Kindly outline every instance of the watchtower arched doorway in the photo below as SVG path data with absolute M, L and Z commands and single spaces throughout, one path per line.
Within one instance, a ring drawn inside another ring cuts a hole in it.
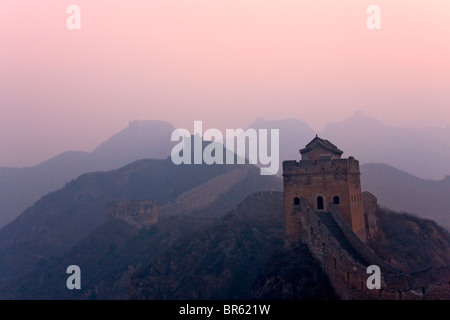
M 294 206 L 296 206 L 300 205 L 300 199 L 297 197 L 295 197 L 293 203 L 294 201 Z
M 322 196 L 318 196 L 317 199 L 317 210 L 324 210 L 324 198 Z

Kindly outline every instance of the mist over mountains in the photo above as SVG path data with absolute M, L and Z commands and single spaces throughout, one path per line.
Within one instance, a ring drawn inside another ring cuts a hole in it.
M 384 163 L 421 178 L 428 179 L 441 179 L 450 174 L 450 126 L 443 128 L 403 128 L 388 126 L 373 118 L 364 116 L 362 112 L 356 112 L 352 117 L 336 123 L 328 124 L 325 129 L 320 135 L 336 144 L 347 156 L 352 155 L 362 163 Z
M 419 178 L 390 166 L 383 164 L 373 164 L 369 163 L 361 166 L 361 182 L 363 191 L 369 191 L 377 197 L 379 203 L 383 206 L 396 211 L 402 211 L 415 214 L 420 217 L 433 220 L 450 230 L 450 177 L 448 176 L 442 180 L 431 180 Z
M 279 120 L 278 121 L 258 119 L 249 128 L 280 129 L 280 163 L 284 160 L 300 160 L 299 149 L 303 148 L 317 133 L 320 137 L 328 140 L 345 152 L 343 157 L 353 156 L 362 163 L 384 163 L 424 179 L 441 179 L 450 174 L 450 126 L 443 128 L 403 128 L 388 126 L 373 118 L 367 117 L 361 112 L 356 112 L 354 115 L 342 121 L 328 124 L 322 132 L 315 132 L 306 124 L 300 120 L 295 119 Z
M 281 192 L 244 198 L 256 192 L 283 189 L 280 176 L 262 176 L 258 167 L 250 165 L 174 165 L 168 155 L 171 149 L 170 137 L 173 127 L 165 123 L 149 121 L 132 123 L 129 127 L 107 141 L 91 153 L 67 152 L 33 169 L 46 168 L 49 179 L 58 172 L 88 170 L 94 166 L 114 167 L 135 157 L 160 157 L 165 159 L 146 159 L 133 162 L 114 170 L 83 174 L 56 191 L 47 194 L 0 230 L 0 296 L 6 298 L 74 298 L 78 299 L 99 298 L 128 298 L 131 289 L 133 298 L 228 298 L 251 298 L 273 295 L 299 298 L 298 293 L 284 290 L 285 281 L 292 281 L 288 288 L 306 285 L 303 298 L 334 297 L 325 276 L 315 267 L 310 270 L 304 265 L 317 266 L 307 249 L 297 263 L 286 268 L 275 260 L 291 260 L 283 254 L 276 256 L 282 247 L 283 237 Z M 361 165 L 363 189 L 373 192 L 381 205 L 400 211 L 412 212 L 423 218 L 432 219 L 444 226 L 449 227 L 448 179 L 436 181 L 422 179 L 385 164 L 369 164 Z M 153 199 L 162 210 L 160 221 L 156 227 L 141 231 L 119 221 L 106 223 L 105 206 L 109 201 L 136 200 Z M 259 118 L 251 127 L 280 129 L 280 162 L 286 159 L 299 159 L 298 149 L 307 144 L 314 132 L 300 120 L 265 121 Z M 426 253 L 437 249 L 439 243 L 447 243 L 448 234 L 433 222 L 409 218 L 396 218 L 386 211 L 386 219 L 399 219 L 401 250 L 411 250 L 419 233 L 415 225 L 423 225 L 427 234 L 421 235 L 429 240 L 423 247 L 423 261 L 430 261 Z M 60 284 L 66 275 L 59 270 L 75 261 L 90 272 L 84 278 L 90 289 L 72 297 Z M 166 214 L 183 199 L 190 198 L 196 205 L 206 199 L 212 199 L 207 205 L 191 212 L 172 215 Z M 395 229 L 383 245 L 376 248 L 389 259 L 394 259 Z M 212 279 L 207 289 L 199 291 L 204 273 Z M 311 283 L 296 283 L 300 269 L 302 279 L 310 279 Z M 286 278 L 274 283 L 274 273 Z M 11 172 L 27 176 L 23 168 Z M 310 287 L 320 285 L 324 291 L 314 291 Z M 387 232 L 394 228 L 390 222 L 386 222 Z M 170 266 L 171 259 L 177 259 L 178 266 Z M 256 260 L 258 264 L 257 269 L 250 269 Z M 152 137 L 150 149 L 145 141 Z M 40 184 L 41 175 L 32 184 Z M 192 269 L 187 273 L 183 272 L 186 266 Z M 237 205 L 239 214 L 232 214 Z M 244 284 L 242 291 L 238 291 L 239 284 Z M 6 182 L 2 187 L 8 191 Z M 143 270 L 141 261 L 146 262 Z
M 0 168 L 0 228 L 10 222 L 28 207 L 44 195 L 61 187 L 66 183 L 84 173 L 115 169 L 139 159 L 163 159 L 168 157 L 174 143 L 169 140 L 174 127 L 166 121 L 132 121 L 127 128 L 114 135 L 91 152 L 69 151 L 61 154 L 37 166 L 22 168 Z M 358 112 L 351 117 L 343 121 L 329 124 L 318 136 L 329 140 L 343 150 L 345 158 L 352 155 L 362 163 L 383 163 L 422 178 L 442 179 L 450 173 L 450 128 L 398 128 L 389 126 Z M 297 119 L 269 120 L 258 118 L 249 127 L 256 129 L 280 129 L 280 175 L 282 160 L 300 159 L 299 149 L 304 147 L 316 133 L 305 123 Z M 423 198 L 422 207 L 410 205 L 417 202 L 418 196 L 405 195 L 405 203 L 385 199 L 386 192 L 380 190 L 380 178 L 371 170 L 363 173 L 362 180 L 364 188 L 378 196 L 381 204 L 400 210 L 409 210 L 423 214 L 423 207 L 428 207 L 431 200 L 435 208 L 429 213 L 441 223 L 447 224 L 445 216 L 447 215 L 446 202 Z M 418 184 L 416 191 L 423 194 L 429 193 L 426 184 L 417 179 L 412 182 Z M 433 194 L 443 193 L 438 191 Z
M 285 250 L 284 241 L 283 196 L 281 192 L 258 192 L 246 198 L 227 214 L 212 218 L 207 211 L 197 217 L 192 215 L 162 216 L 158 224 L 146 229 L 138 229 L 121 220 L 110 221 L 101 225 L 72 247 L 59 256 L 43 258 L 25 273 L 4 285 L 0 285 L 0 298 L 11 299 L 180 299 L 338 299 L 325 273 L 306 245 L 297 248 L 293 251 Z M 445 265 L 450 261 L 449 249 L 450 235 L 434 222 L 377 208 L 379 227 L 376 238 L 368 244 L 385 260 L 406 272 Z M 83 269 L 83 290 L 67 290 L 64 284 L 67 276 L 63 270 L 75 262 Z M 414 251 L 414 259 L 410 258 Z
M 360 112 L 356 112 L 353 116 L 343 121 L 330 124 L 318 136 L 330 141 L 344 151 L 344 157 L 353 156 L 361 162 L 361 181 L 363 191 L 369 191 L 375 195 L 381 205 L 397 211 L 404 211 L 416 214 L 423 218 L 432 219 L 450 230 L 450 127 L 442 129 L 438 128 L 396 128 L 385 125 L 375 119 L 366 117 Z M 291 119 L 276 121 L 265 121 L 259 118 L 250 126 L 255 128 L 280 129 L 280 164 L 283 160 L 292 159 L 300 160 L 299 149 L 304 147 L 315 134 L 307 125 L 299 120 Z M 427 179 L 423 177 L 431 177 L 436 180 Z
M 171 204 L 175 204 L 186 198 L 195 204 L 205 202 L 202 197 L 212 198 L 208 205 L 214 212 L 211 216 L 224 214 L 233 208 L 248 195 L 256 191 L 269 190 L 281 190 L 281 179 L 276 176 L 260 176 L 258 167 L 246 165 L 174 165 L 170 158 L 163 160 L 141 160 L 112 171 L 91 173 L 85 174 L 67 184 L 62 188 L 43 197 L 12 222 L 0 230 L 0 285 L 24 274 L 42 259 L 46 259 L 63 253 L 101 225 L 106 221 L 105 209 L 107 202 L 125 200 L 155 200 L 159 207 Z M 241 179 L 232 181 L 227 188 L 222 188 L 227 182 L 228 174 L 237 169 Z M 204 185 L 212 195 L 197 191 Z M 214 179 L 217 185 L 216 189 L 207 183 Z
M 21 168 L 0 168 L 0 228 L 11 221 L 41 197 L 50 192 L 62 187 L 67 182 L 85 173 L 97 171 L 103 171 L 115 169 L 140 159 L 164 159 L 169 155 L 171 149 L 170 136 L 174 128 L 171 124 L 161 121 L 133 121 L 125 129 L 109 138 L 90 153 L 78 151 L 71 151 L 65 152 L 36 166 Z
M 280 168 L 279 172 L 281 175 L 282 165 L 282 161 L 285 160 L 299 159 L 300 157 L 299 149 L 303 148 L 316 134 L 307 124 L 297 119 L 269 120 L 265 120 L 262 118 L 257 118 L 248 128 L 261 129 L 279 129 L 280 139 L 280 144 L 279 148 L 280 156 Z

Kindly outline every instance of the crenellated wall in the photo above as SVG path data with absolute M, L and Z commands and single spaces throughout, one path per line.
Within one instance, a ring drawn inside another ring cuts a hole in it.
M 220 198 L 220 196 L 226 193 L 234 186 L 243 180 L 248 175 L 249 165 L 242 165 L 231 171 L 216 177 L 184 193 L 177 197 L 176 202 L 161 208 L 161 215 L 168 215 L 185 214 L 193 211 L 202 209 L 207 207 Z
M 303 160 L 299 161 L 293 160 L 283 161 L 283 173 L 287 174 L 316 173 L 348 173 L 346 172 L 360 173 L 359 166 L 359 161 L 353 158 L 352 156 L 347 159 L 319 159 L 315 161 L 307 160 Z
M 132 225 L 140 228 L 144 227 L 148 227 L 158 223 L 158 210 L 155 201 L 147 200 L 133 200 L 129 201 L 121 201 L 111 202 L 107 204 L 106 210 L 107 222 L 111 222 L 112 220 L 117 219 L 123 220 Z
M 330 212 L 322 213 L 312 211 L 307 205 L 303 198 L 300 205 L 295 208 L 293 214 L 301 230 L 299 240 L 307 245 L 313 255 L 320 263 L 322 268 L 329 278 L 338 295 L 343 299 L 450 299 L 450 266 L 439 268 L 434 268 L 412 273 L 401 273 L 391 267 L 373 253 L 351 230 L 335 208 L 330 207 Z M 368 278 L 367 269 L 368 265 L 376 265 L 380 267 L 382 275 L 381 280 L 381 289 L 368 290 L 366 283 Z M 287 246 L 296 245 L 291 242 L 286 241 Z
M 346 222 L 352 229 L 359 238 L 365 241 L 366 236 L 360 180 L 359 162 L 352 157 L 346 159 L 319 159 L 315 161 L 306 160 L 296 161 L 283 161 L 284 200 L 287 238 L 295 243 L 299 238 L 299 229 L 294 218 L 291 213 L 295 208 L 295 198 L 305 198 L 307 206 L 313 210 L 320 211 L 317 202 L 318 197 L 323 197 L 324 207 L 322 211 L 328 211 L 329 203 L 333 203 L 335 197 L 339 197 L 339 202 L 336 206 Z

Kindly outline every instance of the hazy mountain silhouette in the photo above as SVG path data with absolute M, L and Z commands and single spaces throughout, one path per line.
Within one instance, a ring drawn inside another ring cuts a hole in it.
M 116 134 L 103 143 L 91 153 L 75 151 L 65 152 L 36 166 L 21 168 L 0 168 L 0 228 L 15 218 L 24 210 L 44 195 L 61 187 L 67 182 L 84 173 L 95 171 L 101 171 L 115 169 L 134 161 L 147 158 L 158 159 L 165 159 L 170 153 L 171 147 L 170 136 L 175 127 L 164 121 L 148 121 L 132 121 L 127 128 Z
M 170 153 L 173 144 L 170 139 L 172 133 L 174 129 L 173 125 L 167 122 L 150 120 L 142 121 L 130 121 L 129 127 L 114 135 L 100 145 L 92 152 L 92 156 L 98 164 L 102 163 L 110 167 L 105 170 L 122 166 L 129 163 L 137 160 L 149 158 L 154 159 L 165 159 Z
M 115 221 L 102 225 L 64 255 L 39 263 L 32 272 L 8 285 L 0 288 L 0 297 L 18 299 L 127 299 L 131 298 L 140 299 L 254 299 L 252 289 L 259 275 L 265 271 L 266 264 L 279 266 L 280 253 L 283 252 L 284 237 L 282 192 L 267 193 L 249 196 L 235 209 L 219 219 L 203 218 L 188 216 L 162 217 L 158 224 L 146 230 L 138 230 L 120 221 Z M 295 257 L 301 265 L 294 271 L 297 280 L 295 292 L 289 292 L 291 298 L 323 299 L 336 297 L 319 265 L 306 248 Z M 83 269 L 83 290 L 67 290 L 64 285 L 67 275 L 62 271 L 75 261 Z M 259 277 L 259 281 L 264 283 L 264 277 Z
M 380 204 L 393 210 L 410 212 L 427 219 L 431 219 L 450 230 L 450 175 L 443 180 L 428 180 L 422 179 L 388 165 L 382 164 L 365 164 L 361 166 L 361 178 L 362 190 L 372 192 L 377 198 Z
M 279 192 L 256 193 L 248 197 L 227 214 L 220 218 L 184 216 L 161 217 L 159 223 L 147 229 L 138 229 L 120 220 L 105 223 L 64 254 L 50 259 L 41 260 L 30 273 L 0 288 L 0 297 L 16 299 L 130 299 L 275 299 L 337 299 L 334 291 L 320 265 L 304 244 L 293 250 L 284 250 L 283 195 Z M 383 259 L 403 271 L 414 271 L 448 264 L 450 260 L 450 234 L 433 222 L 379 208 L 375 212 L 378 219 L 378 229 L 369 245 Z M 69 290 L 64 286 L 68 275 L 63 271 L 74 262 L 82 268 L 82 290 Z
M 168 156 L 173 145 L 169 139 L 174 128 L 170 123 L 159 121 L 132 121 L 128 127 L 103 143 L 91 153 L 75 151 L 65 152 L 37 166 L 24 168 L 0 168 L 0 227 L 11 221 L 19 214 L 42 196 L 61 187 L 67 182 L 84 173 L 114 169 L 136 160 L 147 158 L 162 159 Z M 385 163 L 420 177 L 425 178 L 441 179 L 450 173 L 450 127 L 444 129 L 436 128 L 401 128 L 391 127 L 357 112 L 352 117 L 340 122 L 328 124 L 320 136 L 331 141 L 345 152 L 344 156 L 354 155 L 361 163 Z M 249 126 L 256 129 L 280 129 L 280 174 L 282 160 L 300 159 L 299 149 L 304 147 L 316 134 L 308 125 L 298 119 L 266 120 L 259 118 Z
M 0 284 L 15 278 L 28 271 L 41 259 L 45 259 L 63 253 L 105 222 L 105 206 L 108 201 L 138 199 L 154 199 L 159 206 L 175 202 L 180 195 L 213 179 L 239 168 L 245 169 L 245 175 L 223 194 L 219 194 L 220 198 L 211 205 L 217 214 L 224 214 L 233 208 L 247 195 L 259 190 L 281 190 L 281 178 L 273 176 L 262 176 L 258 167 L 246 165 L 174 165 L 170 158 L 163 160 L 141 160 L 113 171 L 84 174 L 61 189 L 46 195 L 25 211 L 11 223 L 0 230 Z
M 388 126 L 375 119 L 364 116 L 362 112 L 357 112 L 352 116 L 345 120 L 327 125 L 324 131 L 320 133 L 321 137 L 329 140 L 345 152 L 344 157 L 352 155 L 362 163 L 385 163 L 422 178 L 428 179 L 441 179 L 450 174 L 450 126 L 445 128 L 403 128 Z
M 373 118 L 367 117 L 361 112 L 356 111 L 354 115 L 342 121 L 327 124 L 324 130 L 319 133 L 320 137 L 328 140 L 344 151 L 344 157 L 353 156 L 362 163 L 385 163 L 425 179 L 441 179 L 450 173 L 450 126 L 443 128 L 404 128 L 389 126 Z M 266 120 L 259 118 L 248 127 L 258 129 L 263 128 L 280 130 L 280 167 L 283 160 L 300 160 L 299 149 L 303 148 L 317 134 L 308 125 L 298 119 Z
M 314 136 L 315 132 L 305 123 L 297 119 L 269 120 L 265 120 L 262 118 L 257 118 L 248 128 L 261 129 L 279 129 L 280 139 L 280 144 L 279 148 L 280 156 L 280 165 L 279 174 L 281 174 L 282 168 L 282 161 L 287 160 L 300 159 L 299 149 L 303 148 Z M 269 136 L 270 138 L 270 131 Z
M 386 125 L 375 119 L 365 116 L 360 112 L 356 112 L 353 116 L 343 121 L 330 124 L 319 135 L 323 138 L 327 139 L 344 151 L 344 158 L 352 155 L 360 161 L 362 174 L 361 178 L 363 189 L 372 193 L 378 197 L 380 204 L 397 211 L 405 211 L 414 213 L 424 218 L 431 219 L 448 228 L 450 227 L 450 179 L 438 180 L 427 180 L 416 176 L 431 176 L 437 179 L 441 179 L 445 176 L 450 175 L 450 127 L 445 129 L 433 128 L 397 128 Z M 299 149 L 303 148 L 316 134 L 304 122 L 294 119 L 288 119 L 276 121 L 266 121 L 259 118 L 249 128 L 280 129 L 280 164 L 285 160 L 300 160 Z M 381 163 L 391 163 L 392 166 L 372 163 L 377 161 Z

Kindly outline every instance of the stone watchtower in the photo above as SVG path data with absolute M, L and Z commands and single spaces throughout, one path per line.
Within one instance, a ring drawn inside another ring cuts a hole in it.
M 327 140 L 323 140 L 317 136 L 304 148 L 300 150 L 302 161 L 283 161 L 284 197 L 285 227 L 288 242 L 298 241 L 301 228 L 294 212 L 296 207 L 300 205 L 300 198 L 304 199 L 309 208 L 317 212 L 327 211 L 331 205 L 336 208 L 353 231 L 362 241 L 366 240 L 365 224 L 361 190 L 359 162 L 352 157 L 345 159 L 340 156 L 344 153 Z

